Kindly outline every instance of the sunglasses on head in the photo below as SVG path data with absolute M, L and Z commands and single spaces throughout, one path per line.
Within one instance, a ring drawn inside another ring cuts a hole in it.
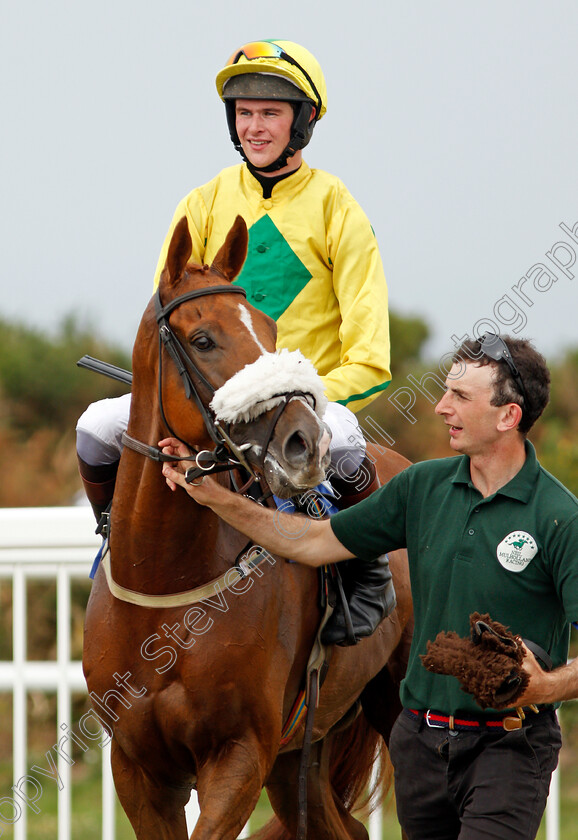
M 494 361 L 505 361 L 516 384 L 520 393 L 523 396 L 526 409 L 530 404 L 522 378 L 516 366 L 506 342 L 496 333 L 487 332 L 479 339 L 481 352 Z
M 295 66 L 303 75 L 311 87 L 317 100 L 317 116 L 319 116 L 321 105 L 321 98 L 313 81 L 310 76 L 303 67 L 277 44 L 269 41 L 256 41 L 248 43 L 233 53 L 227 62 L 226 66 L 231 66 L 237 64 L 242 55 L 249 61 L 260 58 L 270 58 L 281 59 Z

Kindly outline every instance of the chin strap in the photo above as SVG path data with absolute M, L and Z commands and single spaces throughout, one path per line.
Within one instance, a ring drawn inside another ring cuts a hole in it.
M 235 144 L 235 147 L 250 169 L 257 173 L 269 173 L 278 171 L 286 166 L 289 158 L 293 156 L 298 149 L 292 149 L 290 143 L 276 161 L 269 165 L 264 167 L 258 167 L 251 163 L 245 154 L 240 142 Z
M 314 107 L 310 101 L 299 101 L 291 129 L 290 141 L 277 160 L 265 167 L 256 167 L 251 164 L 244 152 L 237 133 L 235 122 L 235 100 L 227 100 L 225 104 L 230 136 L 234 146 L 246 163 L 250 165 L 255 171 L 265 173 L 278 171 L 286 166 L 289 158 L 308 144 L 316 121 L 310 118 Z

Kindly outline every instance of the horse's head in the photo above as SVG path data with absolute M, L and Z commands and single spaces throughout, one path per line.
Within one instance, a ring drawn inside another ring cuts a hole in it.
M 264 477 L 274 493 L 285 499 L 318 484 L 324 477 L 329 458 L 327 429 L 321 419 L 326 404 L 321 381 L 310 362 L 297 352 L 275 351 L 276 327 L 273 320 L 247 303 L 243 288 L 231 283 L 241 270 L 247 252 L 248 236 L 245 222 L 239 215 L 210 267 L 189 263 L 193 246 L 185 217 L 177 224 L 169 246 L 166 265 L 161 276 L 158 292 L 146 311 L 133 352 L 133 400 L 149 406 L 157 390 L 161 424 L 172 434 L 197 449 L 230 449 Z M 161 351 L 153 333 L 158 330 Z

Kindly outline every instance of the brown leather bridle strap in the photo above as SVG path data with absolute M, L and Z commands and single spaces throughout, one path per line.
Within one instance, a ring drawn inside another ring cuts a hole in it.
M 199 453 L 188 441 L 182 441 L 189 449 L 192 454 L 185 456 L 167 456 L 158 447 L 143 443 L 124 431 L 122 438 L 123 444 L 134 451 L 155 461 L 162 462 L 194 460 L 198 463 L 191 474 L 192 478 L 207 474 L 246 467 L 252 473 L 240 451 L 236 449 L 218 422 L 216 422 L 201 398 L 194 380 L 208 390 L 210 394 L 214 394 L 215 389 L 186 352 L 170 326 L 168 319 L 171 313 L 183 303 L 206 295 L 233 293 L 246 297 L 246 292 L 242 287 L 229 284 L 194 289 L 162 305 L 159 288 L 155 295 L 155 310 L 159 331 L 158 392 L 159 407 L 163 421 L 170 434 L 181 440 L 172 428 L 165 414 L 162 395 L 163 385 L 163 347 L 174 363 L 183 382 L 186 398 L 193 400 L 200 413 L 206 429 L 215 444 L 213 453 L 206 452 L 209 456 L 209 461 L 205 460 L 205 465 L 201 465 L 197 459 L 205 452 Z
M 222 446 L 224 442 L 215 425 L 214 420 L 200 396 L 196 382 L 201 384 L 213 396 L 215 389 L 186 352 L 170 326 L 169 317 L 174 310 L 184 303 L 197 298 L 216 294 L 237 293 L 246 297 L 246 292 L 241 286 L 219 285 L 192 290 L 163 305 L 160 296 L 160 288 L 157 289 L 154 300 L 156 317 L 159 328 L 159 351 L 158 394 L 159 406 L 164 423 L 174 437 L 178 437 L 174 432 L 165 415 L 162 395 L 163 347 L 175 365 L 184 385 L 186 398 L 194 401 L 200 413 L 208 433 L 217 447 Z

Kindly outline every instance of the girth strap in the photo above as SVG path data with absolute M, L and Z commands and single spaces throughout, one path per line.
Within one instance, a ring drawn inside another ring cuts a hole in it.
M 265 549 L 255 546 L 234 566 L 229 569 L 222 575 L 199 587 L 178 593 L 162 595 L 152 595 L 131 590 L 120 585 L 113 579 L 110 561 L 110 552 L 108 544 L 101 558 L 101 562 L 111 594 L 119 600 L 135 605 L 151 608 L 169 608 L 193 605 L 207 599 L 224 590 L 233 588 L 235 584 L 245 579 L 256 569 L 266 561 L 274 562 L 273 558 Z

